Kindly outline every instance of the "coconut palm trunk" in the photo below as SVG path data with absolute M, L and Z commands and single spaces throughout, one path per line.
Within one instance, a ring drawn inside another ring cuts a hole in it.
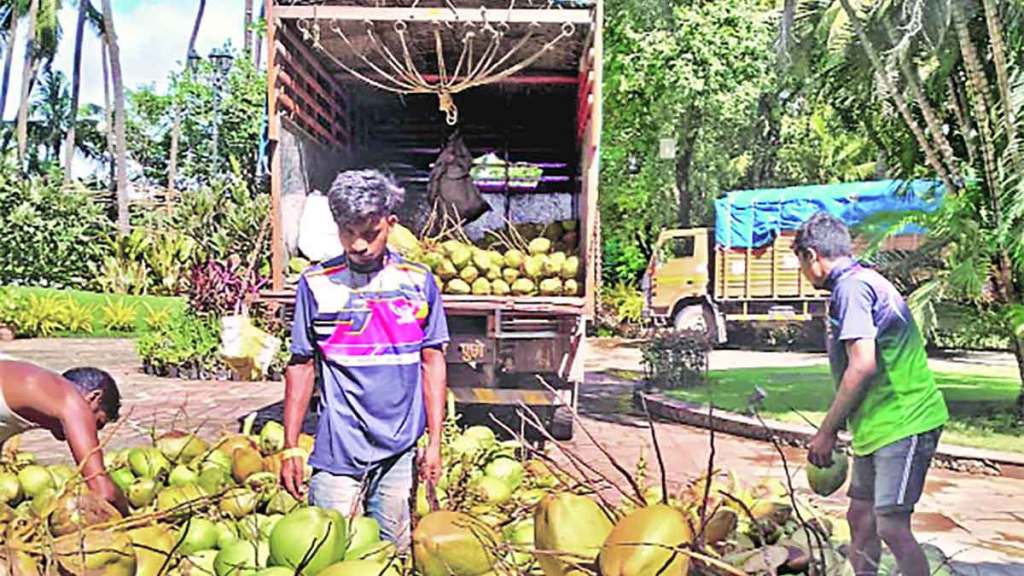
M 109 52 L 111 77 L 113 86 L 114 108 L 114 124 L 116 160 L 115 164 L 118 231 L 123 235 L 129 233 L 129 220 L 126 141 L 125 128 L 125 96 L 119 49 L 112 13 L 111 0 L 102 0 L 105 35 Z
M 23 68 L 22 81 L 17 120 L 17 147 L 19 168 L 23 169 L 28 145 L 28 136 L 27 132 L 29 107 L 32 88 L 34 83 L 35 71 L 38 61 L 35 56 L 36 50 L 36 29 L 39 6 L 39 0 L 31 0 L 28 13 L 28 28 L 26 38 L 26 47 Z
M 101 53 L 104 99 L 104 119 L 109 179 L 108 190 L 114 190 L 115 186 L 114 179 L 115 170 L 114 165 L 115 160 L 114 147 L 113 114 L 112 102 L 110 86 L 110 78 L 109 53 L 107 46 L 106 34 L 104 33 L 101 39 Z
M 172 99 L 172 113 L 173 119 L 170 148 L 168 163 L 168 174 L 166 200 L 168 212 L 172 209 L 176 191 L 175 185 L 177 174 L 177 161 L 181 129 L 181 121 L 178 103 L 176 99 Z M 199 6 L 187 49 L 186 60 L 195 52 L 195 45 L 205 11 L 206 0 L 200 0 Z
M 13 48 L 16 42 L 18 25 L 20 18 L 19 1 L 11 2 L 11 10 L 6 51 L 4 58 L 2 86 L 0 89 L 0 117 L 6 108 L 8 94 L 9 90 L 11 69 L 13 61 Z
M 64 146 L 64 184 L 69 183 L 71 179 L 73 159 L 75 150 L 77 114 L 79 103 L 81 76 L 82 46 L 89 0 L 79 0 L 79 8 L 76 29 L 72 76 L 71 95 L 71 101 L 69 113 L 68 129 Z
M 245 0 L 244 9 L 244 27 L 243 31 L 244 45 L 244 54 L 251 59 L 253 55 L 253 33 L 252 29 L 253 19 L 253 0 Z

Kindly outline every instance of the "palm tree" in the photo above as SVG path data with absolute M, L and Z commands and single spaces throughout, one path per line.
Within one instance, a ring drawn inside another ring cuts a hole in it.
M 177 99 L 172 99 L 172 111 L 173 121 L 168 162 L 168 172 L 166 202 L 169 211 L 172 207 L 175 194 L 175 184 L 177 173 L 177 160 L 181 128 L 181 121 Z M 186 53 L 186 66 L 188 66 L 189 58 L 195 54 L 195 45 L 205 11 L 206 0 L 200 0 L 198 9 Z
M 22 78 L 21 97 L 19 103 L 17 123 L 18 153 L 19 161 L 23 162 L 28 144 L 27 126 L 31 95 L 40 65 L 52 62 L 57 50 L 61 31 L 58 16 L 60 8 L 60 0 L 30 0 L 28 11 L 28 32 L 26 40 L 26 50 Z
M 31 113 L 30 124 L 30 144 L 34 154 L 42 147 L 45 153 L 43 158 L 46 163 L 53 164 L 59 161 L 62 142 L 66 133 L 71 130 L 71 100 L 66 76 L 60 71 L 47 66 L 43 74 L 42 81 L 30 108 Z
M 18 25 L 22 15 L 27 12 L 27 5 L 24 0 L 6 0 L 1 4 L 3 17 L 0 21 L 0 25 L 5 31 L 5 50 L 2 85 L 0 89 L 0 116 L 6 107 L 10 81 L 10 74 L 13 61 L 13 48 L 16 42 Z
M 244 26 L 243 30 L 244 38 L 244 53 L 248 58 L 252 58 L 253 54 L 253 33 L 252 29 L 253 19 L 253 0 L 245 0 L 244 9 Z
M 69 128 L 66 137 L 64 149 L 65 156 L 64 175 L 64 183 L 70 183 L 75 147 L 77 116 L 79 104 L 81 73 L 82 48 L 85 25 L 88 20 L 93 26 L 93 30 L 102 35 L 102 15 L 97 12 L 89 0 L 79 0 L 78 15 L 76 25 L 75 46 L 74 50 L 72 78 Z
M 113 19 L 111 0 L 102 0 L 105 38 L 107 47 L 109 51 L 111 78 L 113 86 L 114 104 L 114 129 L 116 141 L 116 160 L 115 164 L 116 178 L 117 217 L 119 233 L 123 235 L 128 233 L 129 227 L 126 139 L 125 134 L 125 96 L 119 49 Z

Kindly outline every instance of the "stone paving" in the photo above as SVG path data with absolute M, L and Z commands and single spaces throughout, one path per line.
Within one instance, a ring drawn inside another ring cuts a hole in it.
M 127 424 L 117 429 L 110 446 L 119 447 L 144 442 L 151 427 L 161 430 L 173 426 L 201 427 L 203 434 L 214 435 L 221 429 L 237 427 L 237 418 L 281 400 L 284 386 L 279 383 L 203 382 L 154 378 L 141 373 L 130 341 L 120 340 L 61 340 L 26 340 L 0 344 L 0 353 L 34 361 L 59 371 L 74 365 L 97 365 L 109 370 L 120 381 Z M 920 539 L 936 544 L 953 557 L 960 573 L 1024 576 L 1024 479 L 976 476 L 942 470 L 933 470 L 914 521 Z M 631 384 L 604 372 L 612 368 L 629 370 L 629 361 L 614 355 L 616 346 L 598 341 L 600 352 L 589 357 L 587 381 L 582 390 L 581 411 L 585 427 L 621 462 L 631 469 L 642 449 L 648 456 L 649 470 L 657 470 L 646 420 L 633 412 L 630 404 Z M 656 426 L 670 484 L 674 489 L 701 474 L 707 467 L 709 440 L 707 431 L 676 424 L 660 423 Z M 753 481 L 762 477 L 784 478 L 780 457 L 770 444 L 718 435 L 716 441 L 716 461 L 720 467 L 733 470 L 743 479 Z M 22 445 L 48 460 L 68 458 L 67 448 L 42 432 L 27 433 Z M 569 447 L 611 477 L 615 472 L 600 451 L 579 432 Z M 794 361 L 817 362 L 817 358 L 729 353 L 734 357 L 716 360 L 731 365 L 736 361 L 793 365 Z M 804 460 L 800 450 L 786 449 L 787 460 L 792 464 L 796 488 L 803 496 L 811 499 L 798 464 Z M 847 502 L 839 495 L 826 499 L 814 499 L 824 508 L 841 511 Z M 621 354 L 631 357 L 637 353 L 629 348 Z

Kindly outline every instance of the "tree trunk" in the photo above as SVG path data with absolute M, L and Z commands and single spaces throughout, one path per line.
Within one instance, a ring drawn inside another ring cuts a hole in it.
M 172 100 L 172 112 L 173 120 L 168 165 L 167 189 L 165 199 L 168 211 L 171 211 L 176 195 L 177 159 L 178 155 L 181 130 L 181 116 L 176 98 Z M 199 6 L 194 23 L 186 55 L 186 73 L 190 73 L 188 59 L 195 51 L 195 44 L 204 15 L 206 0 L 200 0 Z
M 72 174 L 72 167 L 75 150 L 76 130 L 77 117 L 80 93 L 82 48 L 88 5 L 87 0 L 79 0 L 79 9 L 76 30 L 72 76 L 71 99 L 69 114 L 69 122 L 64 151 L 65 157 L 64 184 L 70 183 Z
M 910 112 L 905 100 L 893 84 L 889 77 L 887 68 L 883 64 L 881 58 L 867 34 L 858 14 L 851 5 L 849 0 L 840 0 L 840 4 L 847 15 L 866 55 L 871 63 L 872 67 L 881 83 L 884 95 L 892 102 L 924 153 L 929 166 L 940 176 L 949 193 L 953 193 L 957 190 L 948 170 L 927 137 L 924 131 Z
M 104 95 L 104 118 L 107 146 L 108 171 L 109 175 L 108 190 L 113 191 L 115 188 L 115 162 L 114 145 L 113 112 L 112 101 L 110 87 L 110 80 L 109 51 L 107 47 L 107 43 L 106 34 L 103 34 L 101 47 L 102 59 L 102 68 Z
M 17 121 L 17 143 L 19 168 L 24 170 L 24 163 L 28 145 L 27 134 L 29 104 L 37 60 L 35 56 L 36 37 L 36 29 L 39 5 L 39 0 L 30 0 L 28 16 L 28 27 L 20 98 Z
M 253 33 L 252 29 L 253 19 L 253 0 L 245 0 L 244 21 L 244 54 L 251 59 L 253 54 Z
M 195 19 L 188 46 L 188 51 L 187 56 L 192 54 L 195 50 L 195 45 L 205 10 L 206 0 L 200 0 L 197 14 Z
M 680 226 L 690 226 L 693 208 L 693 194 L 690 188 L 690 176 L 695 145 L 700 128 L 700 124 L 693 113 L 688 113 L 681 124 L 679 135 L 679 150 L 676 157 L 675 174 L 677 194 L 678 218 Z
M 123 235 L 129 232 L 129 218 L 127 170 L 127 159 L 125 125 L 125 96 L 119 50 L 114 24 L 111 4 L 111 0 L 103 0 L 104 25 L 109 52 L 113 87 L 114 105 L 114 127 L 116 142 L 116 168 L 118 226 L 119 232 Z
M 18 24 L 20 15 L 17 10 L 18 3 L 14 2 L 12 5 L 11 21 L 8 32 L 8 40 L 6 53 L 4 57 L 4 61 L 2 85 L 0 89 L 0 119 L 6 109 L 9 90 L 11 69 L 13 60 L 13 48 L 16 41 Z

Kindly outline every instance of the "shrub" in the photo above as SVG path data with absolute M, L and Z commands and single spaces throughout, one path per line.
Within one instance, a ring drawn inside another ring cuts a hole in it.
M 47 337 L 69 329 L 69 323 L 65 299 L 49 296 L 39 296 L 31 293 L 27 298 L 16 322 L 19 333 L 34 337 Z
M 137 313 L 137 308 L 133 305 L 121 299 L 115 300 L 107 298 L 106 303 L 102 309 L 103 324 L 106 329 L 115 332 L 128 332 L 134 330 Z
M 72 298 L 68 297 L 64 304 L 67 323 L 66 326 L 67 331 L 75 333 L 92 333 L 93 329 L 94 311 L 92 307 L 76 301 Z
M 664 331 L 656 335 L 644 344 L 642 350 L 642 361 L 648 385 L 663 388 L 689 388 L 705 383 L 711 346 L 703 334 L 692 332 Z
M 214 318 L 200 317 L 189 311 L 180 311 L 173 314 L 167 323 L 152 331 L 141 335 L 136 342 L 136 347 L 146 369 L 163 375 L 171 368 L 176 370 L 198 368 L 213 372 L 223 367 L 218 354 L 220 342 L 218 320 Z
M 0 249 L 0 284 L 49 286 L 54 287 L 83 287 L 90 282 L 92 271 L 100 265 L 110 246 L 106 241 L 113 229 L 101 205 L 94 200 L 90 192 L 78 184 L 66 187 L 38 178 L 15 178 L 0 170 Z

